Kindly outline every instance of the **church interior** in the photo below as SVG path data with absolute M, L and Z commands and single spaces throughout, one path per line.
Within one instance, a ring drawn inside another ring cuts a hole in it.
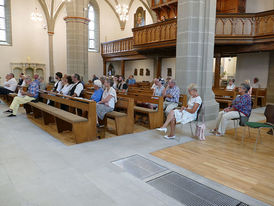
M 261 206 L 274 205 L 274 6 L 274 0 L 23 0 L 0 0 L 0 206 L 150 206 Z

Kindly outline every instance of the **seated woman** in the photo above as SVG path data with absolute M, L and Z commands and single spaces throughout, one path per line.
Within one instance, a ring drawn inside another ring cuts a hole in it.
M 115 103 L 117 102 L 117 95 L 115 89 L 112 87 L 114 82 L 113 83 L 113 79 L 106 79 L 104 84 L 106 89 L 104 91 L 102 98 L 102 100 L 97 103 L 96 108 L 97 117 L 101 120 L 103 120 L 106 114 L 113 111 L 115 107 Z M 97 124 L 99 123 L 97 118 Z
M 62 79 L 62 83 L 63 87 L 60 92 L 60 94 L 67 95 L 68 95 L 74 84 L 73 85 L 72 77 L 70 76 L 64 76 Z
M 97 79 L 98 80 L 96 80 L 93 82 L 95 91 L 94 92 L 90 99 L 91 100 L 95 101 L 97 104 L 100 100 L 101 101 L 104 90 L 102 89 L 102 85 L 101 81 Z
M 158 78 L 157 80 L 156 78 L 155 82 L 155 86 L 154 89 L 153 96 L 163 96 L 163 95 L 165 88 L 161 83 Z M 157 109 L 158 107 L 158 105 L 156 104 L 148 104 L 148 107 L 151 109 Z
M 194 120 L 197 118 L 197 113 L 202 103 L 202 100 L 197 91 L 198 90 L 197 85 L 193 84 L 192 84 L 188 87 L 188 91 L 190 95 L 190 99 L 189 99 L 187 107 L 182 106 L 180 110 L 172 110 L 167 117 L 166 121 L 162 127 L 157 129 L 158 131 L 162 131 L 167 132 L 167 126 L 170 125 L 171 130 L 169 135 L 163 136 L 167 139 L 175 139 L 175 129 L 176 123 L 178 123 L 185 124 Z
M 233 79 L 230 79 L 227 86 L 226 85 L 226 90 L 234 90 L 235 89 L 235 85 Z
M 249 117 L 251 113 L 251 98 L 248 92 L 250 89 L 250 85 L 243 82 L 239 88 L 239 91 L 240 95 L 236 97 L 237 98 L 233 101 L 231 106 L 227 108 L 220 112 L 219 113 L 217 121 L 216 128 L 210 132 L 214 132 L 216 136 L 220 136 L 225 134 L 226 128 L 228 121 L 235 118 L 239 118 L 239 117 L 244 115 Z

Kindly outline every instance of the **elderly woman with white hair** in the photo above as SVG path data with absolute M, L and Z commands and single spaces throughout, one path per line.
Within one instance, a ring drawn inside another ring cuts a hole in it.
M 117 96 L 116 91 L 113 87 L 113 79 L 106 79 L 104 83 L 106 89 L 104 90 L 101 101 L 99 101 L 96 105 L 97 120 L 97 124 L 99 124 L 98 119 L 103 120 L 106 114 L 113 111 L 115 107 L 115 105 L 117 101 Z
M 188 87 L 188 91 L 190 95 L 190 97 L 188 103 L 186 107 L 182 106 L 178 111 L 178 109 L 170 111 L 167 117 L 166 121 L 162 127 L 157 129 L 159 131 L 164 131 L 166 134 L 168 125 L 170 125 L 171 130 L 169 135 L 163 136 L 167 139 L 175 139 L 175 129 L 176 123 L 178 123 L 185 124 L 194 120 L 197 118 L 197 114 L 199 109 L 202 104 L 202 100 L 200 96 L 199 97 L 197 89 L 198 91 L 197 85 L 193 84 L 192 84 Z
M 94 82 L 94 87 L 95 91 L 94 92 L 90 99 L 96 102 L 97 103 L 101 101 L 104 90 L 102 88 L 102 83 L 101 81 L 97 79 L 97 80 L 94 81 L 93 84 Z

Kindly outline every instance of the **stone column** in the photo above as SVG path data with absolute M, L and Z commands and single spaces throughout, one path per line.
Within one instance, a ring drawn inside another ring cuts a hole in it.
M 107 63 L 104 59 L 103 61 L 103 75 L 105 75 L 106 77 L 107 72 L 106 63 Z
M 88 0 L 71 0 L 71 2 L 66 4 L 66 7 L 68 16 L 63 19 L 66 21 L 67 35 L 67 68 L 68 74 L 78 73 L 82 77 L 85 82 L 89 79 L 88 74 L 88 25 L 89 21 L 88 16 Z
M 214 88 L 219 88 L 220 86 L 220 78 L 221 62 L 221 56 L 219 55 L 216 56 L 215 71 L 214 84 Z
M 216 119 L 219 110 L 219 106 L 212 91 L 213 64 L 215 29 L 216 9 L 216 0 L 179 0 L 178 3 L 177 30 L 177 43 L 176 66 L 176 78 L 177 84 L 180 88 L 182 93 L 186 94 L 188 85 L 191 83 L 197 84 L 199 88 L 199 94 L 202 96 L 205 115 L 205 119 L 208 120 Z
M 121 62 L 121 74 L 125 79 L 125 62 L 123 59 Z
M 162 58 L 161 57 L 157 57 L 155 58 L 155 62 L 156 70 L 155 68 L 156 73 L 156 77 L 154 78 L 160 78 L 158 77 L 162 76 Z
M 54 74 L 55 70 L 54 72 L 54 62 L 53 47 L 53 40 L 54 32 L 50 32 L 49 30 L 48 34 L 49 38 L 49 62 L 50 74 L 50 78 L 51 76 L 54 80 L 55 75 Z

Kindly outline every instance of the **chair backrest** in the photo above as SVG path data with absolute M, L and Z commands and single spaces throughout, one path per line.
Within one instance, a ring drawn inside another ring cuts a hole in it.
M 266 120 L 269 124 L 270 123 L 274 124 L 274 105 L 272 105 L 268 104 L 266 107 L 264 114 L 266 118 Z
M 200 114 L 202 110 L 203 104 L 204 103 L 202 103 L 199 108 L 197 112 L 197 116 L 195 120 L 196 121 L 200 120 L 199 119 Z M 202 118 L 204 118 L 203 116 Z M 202 115 L 203 115 L 203 114 L 202 113 Z M 204 119 L 203 120 L 204 122 Z

